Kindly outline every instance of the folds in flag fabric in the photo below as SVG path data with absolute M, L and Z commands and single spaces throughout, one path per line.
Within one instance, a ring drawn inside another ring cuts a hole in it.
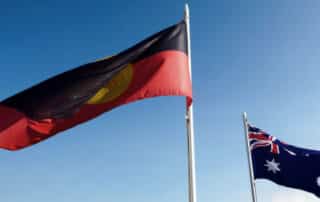
M 48 138 L 59 132 L 70 128 L 95 117 L 118 106 L 141 99 L 159 96 L 187 96 L 187 105 L 191 104 L 192 94 L 192 89 L 188 66 L 186 23 L 182 21 L 155 34 L 132 47 L 114 56 L 87 64 L 63 73 L 38 84 L 0 102 L 0 148 L 11 150 L 17 150 L 32 145 Z
M 320 151 L 300 148 L 295 146 L 289 145 L 268 134 L 260 129 L 249 125 L 249 136 L 254 174 L 255 179 L 267 179 L 284 186 L 298 189 L 313 193 L 318 197 L 320 197 Z

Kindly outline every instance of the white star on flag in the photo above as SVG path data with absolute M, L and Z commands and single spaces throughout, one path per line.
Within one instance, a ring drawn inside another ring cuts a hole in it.
M 263 165 L 266 166 L 268 170 L 269 171 L 274 172 L 272 173 L 276 174 L 278 170 L 280 173 L 280 169 L 279 167 L 280 163 L 278 163 L 274 160 L 276 159 L 272 159 L 271 161 L 266 160 L 266 164 Z

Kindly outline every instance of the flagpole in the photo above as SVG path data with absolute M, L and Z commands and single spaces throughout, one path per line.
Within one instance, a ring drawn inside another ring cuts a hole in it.
M 250 178 L 251 192 L 252 196 L 252 200 L 253 202 L 257 202 L 256 188 L 255 183 L 253 170 L 252 159 L 251 153 L 250 144 L 248 136 L 248 127 L 247 114 L 245 111 L 243 114 L 243 120 L 245 135 L 246 148 L 248 159 L 249 172 Z
M 189 187 L 188 185 L 189 195 L 189 202 L 197 202 L 196 187 L 195 165 L 194 138 L 193 114 L 193 105 L 191 102 L 191 105 L 187 107 L 186 112 L 186 124 L 187 128 L 188 146 L 188 179 Z M 185 19 L 187 34 L 187 38 L 188 56 L 188 60 L 189 68 L 190 80 L 192 76 L 191 61 L 191 54 L 190 35 L 189 12 L 189 8 L 188 4 L 185 4 L 184 21 Z

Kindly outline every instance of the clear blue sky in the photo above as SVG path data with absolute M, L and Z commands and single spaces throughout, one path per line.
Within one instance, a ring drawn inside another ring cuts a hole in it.
M 198 197 L 199 202 L 221 201 L 225 202 L 250 201 L 249 182 L 241 115 L 241 111 L 247 111 L 251 122 L 289 143 L 320 150 L 320 90 L 319 69 L 320 57 L 320 1 L 274 0 L 264 1 L 190 0 L 195 124 Z M 187 201 L 187 177 L 186 134 L 184 118 L 185 105 L 183 97 L 163 97 L 130 104 L 116 109 L 92 121 L 58 135 L 42 143 L 18 152 L 0 151 L 0 202 L 71 202 L 107 202 L 142 202 Z M 146 1 L 68 0 L 52 1 L 2 1 L 0 9 L 0 100 L 5 98 L 44 79 L 84 63 L 119 52 L 157 31 L 182 19 L 185 0 Z M 281 187 L 266 181 L 258 181 L 257 186 L 259 202 L 313 202 L 320 201 L 311 194 Z

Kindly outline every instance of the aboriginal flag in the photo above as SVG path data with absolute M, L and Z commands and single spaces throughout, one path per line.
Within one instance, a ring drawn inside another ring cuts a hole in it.
M 192 87 L 188 67 L 187 38 L 186 25 L 183 21 L 157 33 L 126 50 L 114 56 L 83 65 L 53 77 L 0 102 L 0 148 L 11 150 L 17 150 L 35 144 L 56 134 L 93 118 L 118 106 L 141 99 L 159 96 L 187 96 L 187 104 L 191 104 L 192 94 Z

